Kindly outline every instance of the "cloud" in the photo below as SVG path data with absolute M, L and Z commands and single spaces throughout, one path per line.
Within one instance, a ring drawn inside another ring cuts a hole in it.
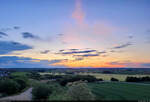
M 63 36 L 65 34 L 58 34 L 58 36 Z
M 75 58 L 75 61 L 79 61 L 85 59 L 82 57 L 78 57 L 80 58 Z
M 100 51 L 102 52 L 97 52 L 100 54 L 108 53 L 105 51 Z
M 83 24 L 83 22 L 85 15 L 83 11 L 82 12 L 82 7 L 81 0 L 76 0 L 75 4 L 76 2 L 75 7 L 75 9 L 73 13 L 72 12 L 72 17 L 75 19 L 78 24 Z
M 125 61 L 119 62 L 121 61 L 116 61 L 114 62 L 110 62 L 107 64 L 111 65 L 115 65 L 124 67 L 128 68 L 132 67 L 130 68 L 138 68 L 142 67 L 140 68 L 144 67 L 141 62 L 137 62 Z
M 14 51 L 18 51 L 23 50 L 32 49 L 32 47 L 27 45 L 16 42 L 10 41 L 0 41 L 0 54 L 6 54 Z
M 145 67 L 149 67 L 150 69 L 150 63 L 142 63 L 141 65 Z
M 132 39 L 134 37 L 132 36 L 128 36 L 129 39 Z
M 84 54 L 82 55 L 75 55 L 73 56 L 84 57 L 88 57 L 99 56 L 99 54 Z
M 65 52 L 61 52 L 61 54 L 78 54 L 85 53 L 96 52 L 96 50 L 85 50 L 83 51 L 75 51 Z
M 28 38 L 33 39 L 39 39 L 39 37 L 34 35 L 31 33 L 27 32 L 23 32 L 22 34 L 23 38 L 28 39 Z
M 0 31 L 2 32 L 6 32 L 11 30 L 11 28 L 1 28 Z
M 19 28 L 21 27 L 17 26 L 12 27 L 16 30 L 21 29 Z
M 68 49 L 72 51 L 78 50 L 80 49 Z
M 65 24 L 63 35 L 64 34 L 61 39 L 62 41 L 60 42 L 65 42 L 66 46 L 66 48 L 83 48 L 88 45 L 88 46 L 93 47 L 90 45 L 97 45 L 101 40 L 99 39 L 104 39 L 106 36 L 111 34 L 116 33 L 116 27 L 112 26 L 111 24 L 106 21 L 98 20 L 96 20 L 92 22 L 86 22 L 85 12 L 82 9 L 82 0 L 75 0 L 75 8 L 71 16 L 72 18 L 75 22 L 67 22 L 66 26 Z M 87 44 L 87 40 L 89 43 L 91 44 Z
M 24 57 L 10 56 L 2 56 L 4 57 L 0 57 L 0 67 L 3 68 L 45 68 L 56 67 L 52 65 L 50 65 L 58 62 L 60 61 L 58 60 L 49 60 L 51 61 L 45 60 L 41 60 L 35 59 Z M 64 66 L 60 66 L 58 67 L 63 67 Z M 57 67 L 59 66 L 55 66 Z
M 50 52 L 50 50 L 47 50 L 39 52 L 42 54 L 46 54 Z
M 75 60 L 81 60 L 82 59 L 83 61 L 83 57 L 87 57 L 100 56 L 102 54 L 108 53 L 105 51 L 100 51 L 92 49 L 87 49 L 89 50 L 85 49 L 87 50 L 77 49 L 62 49 L 64 50 L 59 50 L 59 52 L 54 54 L 68 55 L 72 55 L 70 56 L 75 57 Z
M 117 46 L 113 47 L 113 49 L 118 49 L 127 47 L 131 45 L 132 45 L 132 44 L 128 42 L 128 43 Z
M 2 38 L 4 36 L 8 36 L 6 33 L 2 32 L 0 32 L 0 38 Z

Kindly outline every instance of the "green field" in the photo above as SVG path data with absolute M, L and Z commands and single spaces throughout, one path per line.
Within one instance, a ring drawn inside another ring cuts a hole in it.
M 11 76 L 27 76 L 25 75 L 29 72 L 15 72 L 11 73 Z
M 104 82 L 102 83 L 89 83 L 88 85 L 92 92 L 95 96 L 97 100 L 135 100 L 150 99 L 150 85 L 143 85 L 131 84 L 125 83 L 113 82 L 109 83 L 111 82 Z
M 42 72 L 38 74 L 43 75 L 48 74 L 51 75 L 65 75 L 65 73 L 56 73 L 46 72 Z
M 119 81 L 125 81 L 125 80 L 127 76 L 138 77 L 150 76 L 150 75 L 134 75 L 120 74 L 108 74 L 94 73 L 79 73 L 79 75 L 91 75 L 96 77 L 97 78 L 102 78 L 103 80 L 107 80 L 107 81 L 111 79 L 113 77 L 119 79 Z

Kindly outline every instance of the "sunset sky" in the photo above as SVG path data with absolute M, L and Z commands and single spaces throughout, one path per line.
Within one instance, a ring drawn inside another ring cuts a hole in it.
M 150 0 L 0 0 L 0 68 L 80 68 L 94 68 L 111 67 L 116 68 L 120 67 L 133 68 L 150 68 Z

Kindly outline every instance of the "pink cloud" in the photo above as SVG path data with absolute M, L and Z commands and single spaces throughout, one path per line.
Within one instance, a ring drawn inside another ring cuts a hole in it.
M 96 20 L 89 24 L 86 22 L 84 10 L 83 12 L 82 7 L 83 9 L 81 0 L 76 0 L 75 9 L 72 14 L 72 19 L 74 19 L 76 23 L 75 24 L 70 22 L 67 24 L 66 25 L 64 32 L 64 37 L 63 35 L 62 41 L 68 43 L 67 45 L 66 43 L 66 47 L 69 48 L 77 47 L 77 45 L 79 49 L 80 48 L 86 47 L 90 44 L 88 43 L 95 45 L 100 42 L 101 37 L 103 40 L 104 38 L 102 37 L 107 37 L 107 35 L 112 34 L 116 29 L 116 27 L 114 27 L 105 21 L 102 21 Z
M 78 24 L 83 24 L 83 23 L 85 16 L 84 12 L 82 10 L 82 6 L 81 2 L 82 4 L 81 0 L 76 0 L 76 3 L 74 12 L 72 13 L 72 17 L 75 19 Z

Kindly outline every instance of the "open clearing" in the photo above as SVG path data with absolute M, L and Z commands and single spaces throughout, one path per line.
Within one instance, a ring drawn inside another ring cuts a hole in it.
M 103 82 L 101 83 L 89 83 L 88 85 L 92 92 L 96 97 L 97 100 L 102 100 L 100 99 L 107 100 L 135 100 L 150 99 L 150 85 L 134 84 L 127 83 L 111 82 Z

